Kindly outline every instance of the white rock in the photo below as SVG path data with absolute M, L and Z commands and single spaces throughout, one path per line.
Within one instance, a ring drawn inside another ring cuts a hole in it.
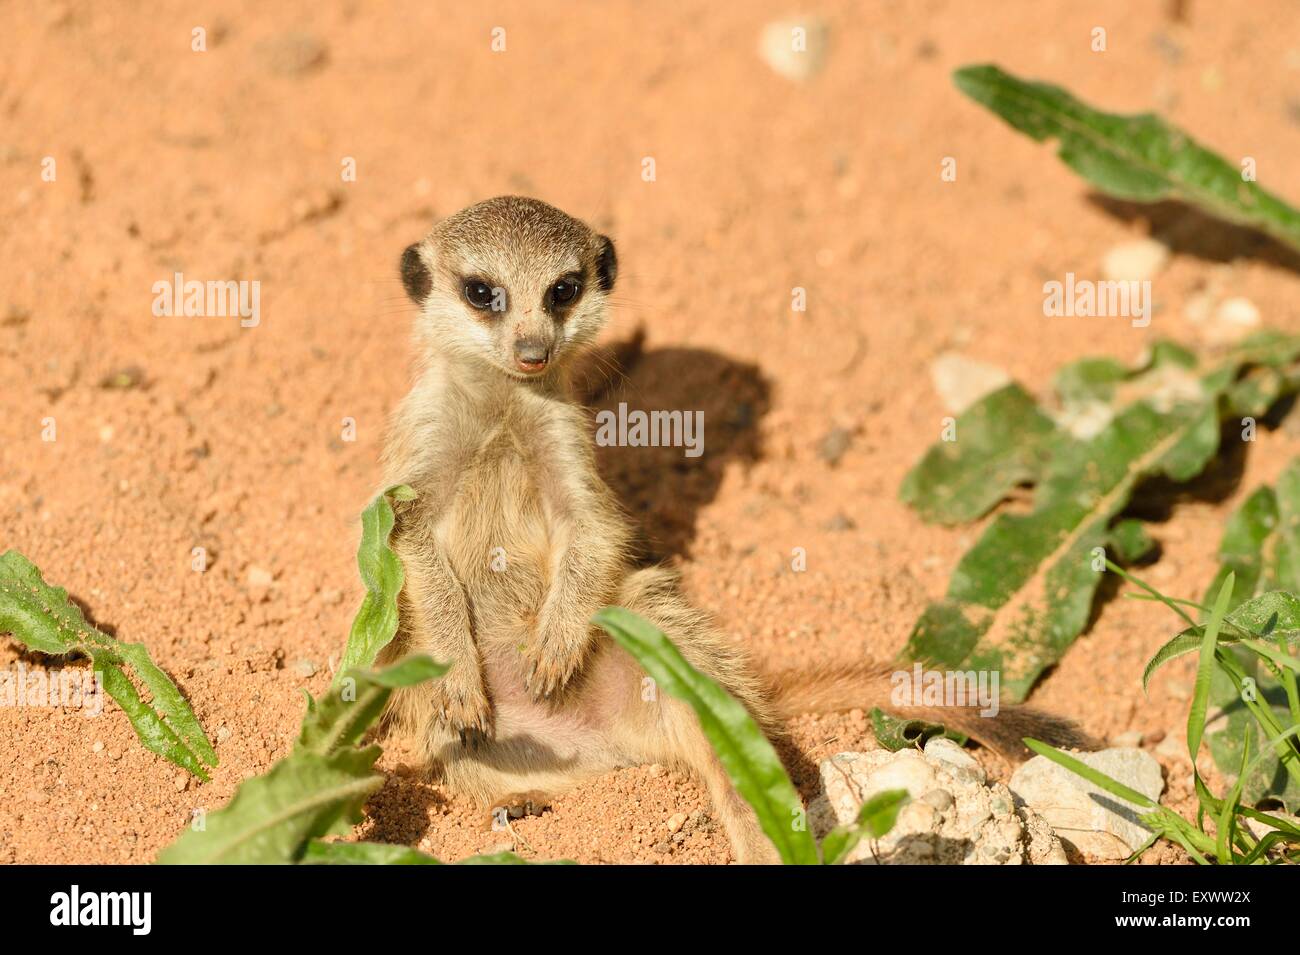
M 1036 756 L 1020 767 L 1011 778 L 1010 788 L 1015 797 L 1042 816 L 1062 840 L 1071 843 L 1085 855 L 1105 859 L 1124 859 L 1151 835 L 1136 817 L 1147 810 L 1107 793 L 1044 756 Z M 1137 748 L 1119 748 L 1093 753 L 1074 754 L 1079 760 L 1153 800 L 1158 800 L 1164 786 L 1159 763 L 1150 755 Z
M 1277 830 L 1273 827 L 1268 825 L 1261 821 L 1247 817 L 1239 817 L 1238 821 L 1239 825 L 1243 825 L 1257 840 L 1262 839 L 1269 833 Z M 1300 817 L 1293 815 L 1289 815 L 1281 811 L 1268 811 L 1263 814 L 1295 826 L 1300 824 Z
M 822 792 L 810 803 L 808 817 L 813 831 L 820 837 L 836 825 L 852 825 L 863 802 L 883 790 L 905 788 L 913 798 L 901 810 L 893 830 L 874 844 L 864 839 L 847 858 L 849 864 L 1066 864 L 1065 851 L 1044 820 L 1027 807 L 1017 807 L 1008 788 L 998 783 L 984 784 L 985 772 L 976 760 L 950 740 L 930 740 L 924 753 L 911 749 L 893 753 L 883 750 L 840 753 L 820 764 Z
M 1248 330 L 1256 328 L 1261 323 L 1261 316 L 1258 308 L 1250 300 L 1243 297 L 1232 297 L 1221 302 L 1215 312 L 1215 318 L 1218 322 Z
M 825 22 L 815 16 L 774 21 L 767 24 L 760 33 L 758 54 L 773 71 L 791 80 L 802 81 L 816 74 L 823 67 L 828 47 L 829 31 Z
M 269 587 L 273 584 L 274 580 L 272 573 L 260 567 L 254 566 L 250 566 L 247 572 L 247 581 L 250 587 L 259 588 L 265 588 Z
M 1102 259 L 1102 272 L 1105 279 L 1111 281 L 1139 281 L 1150 280 L 1162 270 L 1169 258 L 1169 248 L 1162 243 L 1152 238 L 1144 238 L 1119 244 L 1108 251 Z
M 1001 368 L 969 358 L 957 352 L 948 351 L 941 354 L 932 362 L 930 368 L 932 383 L 944 406 L 953 413 L 959 413 L 980 399 L 1010 382 L 1010 376 Z

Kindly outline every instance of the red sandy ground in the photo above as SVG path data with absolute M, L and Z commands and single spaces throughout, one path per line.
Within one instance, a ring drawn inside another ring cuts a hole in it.
M 944 410 L 930 384 L 929 363 L 947 348 L 999 365 L 1038 391 L 1061 363 L 1094 352 L 1135 359 L 1157 334 L 1197 342 L 1183 306 L 1211 277 L 1257 303 L 1268 323 L 1295 331 L 1293 270 L 1259 242 L 1177 219 L 1109 213 L 1070 170 L 958 94 L 948 76 L 957 65 L 992 60 L 1022 75 L 1055 80 L 1114 110 L 1157 109 L 1230 157 L 1255 156 L 1262 181 L 1284 191 L 1300 174 L 1295 80 L 1300 64 L 1288 2 L 1191 3 L 1181 24 L 1163 3 L 780 3 L 382 4 L 339 2 L 6 5 L 0 52 L 0 388 L 0 544 L 23 551 L 122 639 L 144 642 L 187 692 L 222 759 L 212 783 L 201 786 L 141 747 L 118 709 L 94 720 L 62 710 L 0 709 L 0 861 L 147 862 L 185 826 L 194 807 L 215 808 L 289 749 L 303 708 L 301 689 L 324 690 L 361 592 L 353 562 L 359 513 L 375 486 L 383 422 L 408 383 L 410 311 L 395 276 L 399 253 L 438 217 L 494 193 L 536 194 L 616 236 L 623 266 L 611 342 L 645 328 L 645 355 L 627 370 L 636 407 L 706 409 L 706 455 L 621 449 L 601 463 L 660 555 L 681 561 L 690 594 L 766 664 L 893 655 L 980 529 L 925 526 L 896 499 L 900 478 L 937 434 Z M 646 766 L 608 775 L 558 799 L 550 812 L 514 825 L 523 855 L 594 862 L 725 862 L 730 850 L 706 824 L 663 852 L 670 815 L 709 807 L 698 786 Z M 1152 743 L 1183 723 L 1189 670 L 1171 666 L 1144 702 L 1138 680 L 1144 660 L 1176 627 L 1164 608 L 1115 599 L 1033 698 L 1105 737 L 1137 729 Z M 1105 250 L 1155 229 L 1174 229 L 1178 253 L 1156 282 L 1157 317 L 1146 331 L 1116 319 L 1044 319 L 1041 284 L 1068 271 L 1094 274 Z M 1165 552 L 1149 575 L 1169 592 L 1197 597 L 1211 577 L 1224 516 L 1259 482 L 1272 480 L 1300 445 L 1281 429 L 1236 456 L 1242 479 L 1181 501 L 1155 530 Z M 423 781 L 392 746 L 381 763 L 391 776 L 359 832 L 455 858 L 501 845 L 474 807 Z M 151 285 L 178 270 L 193 278 L 246 278 L 262 282 L 262 325 L 242 330 L 234 318 L 154 318 Z M 762 24 L 801 11 L 823 16 L 832 36 L 825 70 L 803 85 L 776 76 L 755 54 Z M 797 721 L 795 739 L 811 761 L 872 743 L 863 714 Z M 1187 762 L 1164 757 L 1173 805 L 1188 807 Z M 818 451 L 832 428 L 851 430 L 852 444 L 834 467 Z M 103 388 L 104 378 L 138 368 L 137 387 Z M 1090 52 L 1089 30 L 1107 26 L 1109 52 Z M 190 51 L 192 27 L 207 26 L 209 51 Z M 507 53 L 490 52 L 492 27 L 507 27 Z M 808 312 L 791 312 L 791 287 L 808 289 Z M 206 574 L 189 569 L 194 546 L 212 555 Z M 958 181 L 940 181 L 942 157 L 958 158 Z M 789 571 L 791 548 L 807 549 L 807 572 Z M 356 157 L 357 182 L 340 181 L 342 157 Z M 42 157 L 56 157 L 57 181 L 40 180 Z M 640 178 L 642 157 L 657 159 L 657 182 Z M 15 643 L 3 642 L 0 666 L 19 661 Z M 342 419 L 356 419 L 356 441 L 341 441 Z M 56 419 L 57 441 L 40 440 L 45 417 Z M 249 584 L 254 567 L 275 578 L 268 587 Z

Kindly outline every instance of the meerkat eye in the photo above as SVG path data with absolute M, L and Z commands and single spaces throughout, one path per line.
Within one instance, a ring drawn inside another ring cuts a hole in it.
M 484 281 L 476 279 L 470 279 L 464 283 L 464 295 L 467 302 L 476 309 L 500 311 L 504 309 L 504 290 L 496 289 Z
M 571 303 L 577 296 L 581 287 L 579 281 L 574 278 L 565 278 L 556 282 L 550 289 L 550 301 L 553 306 L 560 306 Z

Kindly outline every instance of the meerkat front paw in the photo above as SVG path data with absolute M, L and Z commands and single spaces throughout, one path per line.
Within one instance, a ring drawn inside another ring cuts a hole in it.
M 527 688 L 535 703 L 550 698 L 562 691 L 582 663 L 586 652 L 588 627 L 584 623 L 579 627 L 570 627 L 568 634 L 561 628 L 545 626 L 544 621 L 539 623 L 536 637 L 532 644 L 524 649 Z
M 493 738 L 493 715 L 490 701 L 476 668 L 466 665 L 458 665 L 451 668 L 443 677 L 432 684 L 434 715 L 437 720 L 460 735 L 461 742 L 469 748 L 476 748 L 479 742 Z

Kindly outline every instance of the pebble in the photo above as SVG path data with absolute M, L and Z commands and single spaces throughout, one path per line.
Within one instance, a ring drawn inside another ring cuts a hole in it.
M 252 566 L 248 569 L 247 576 L 247 581 L 250 587 L 257 588 L 268 588 L 274 583 L 274 577 L 269 571 L 257 566 Z
M 826 433 L 819 443 L 817 452 L 819 457 L 831 466 L 837 465 L 852 443 L 853 435 L 850 430 L 840 427 L 835 427 Z
M 975 360 L 953 351 L 941 353 L 931 364 L 930 370 L 933 387 L 947 410 L 958 414 L 988 394 L 1010 383 L 1010 376 L 1001 368 Z
M 294 672 L 305 678 L 309 678 L 315 675 L 317 668 L 313 661 L 306 659 L 299 659 L 292 664 Z
M 758 45 L 759 56 L 777 74 L 794 81 L 805 81 L 821 70 L 827 54 L 829 37 L 829 31 L 825 22 L 815 16 L 796 19 L 785 19 L 773 21 L 765 25 L 761 32 Z M 803 30 L 802 49 L 796 47 L 796 30 Z
M 1145 238 L 1119 244 L 1108 251 L 1102 261 L 1102 274 L 1107 281 L 1149 281 L 1163 269 L 1169 258 L 1169 248 L 1162 243 L 1152 238 Z
M 670 833 L 676 834 L 682 829 L 688 818 L 685 813 L 678 812 L 671 816 L 667 821 L 667 828 Z

